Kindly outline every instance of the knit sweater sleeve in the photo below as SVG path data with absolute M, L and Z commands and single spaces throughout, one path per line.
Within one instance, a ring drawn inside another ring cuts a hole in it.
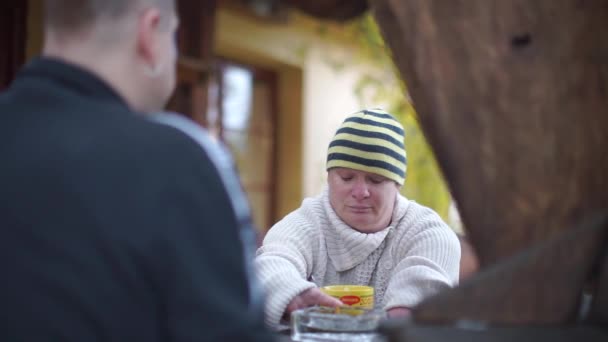
M 401 235 L 400 240 L 395 246 L 393 253 L 393 259 L 396 264 L 388 284 L 385 297 L 385 309 L 390 309 L 396 307 L 403 307 L 412 308 L 424 299 L 437 293 L 444 289 L 457 285 L 459 273 L 460 253 L 460 245 L 456 236 L 435 212 L 417 204 L 413 203 L 413 213 L 409 213 L 407 219 L 401 224 L 408 225 L 408 233 Z
M 311 276 L 314 261 L 313 258 L 319 250 L 319 238 L 318 227 L 309 221 L 310 217 L 300 209 L 288 215 L 271 228 L 264 239 L 263 244 L 257 251 L 255 262 L 259 277 L 266 292 L 265 311 L 265 323 L 272 327 L 278 324 L 288 305 L 297 295 L 308 289 L 315 287 L 315 283 L 306 280 Z

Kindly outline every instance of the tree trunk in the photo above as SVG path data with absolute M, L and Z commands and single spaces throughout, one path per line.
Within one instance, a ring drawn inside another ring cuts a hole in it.
M 608 212 L 608 41 L 608 0 L 516 0 L 504 1 L 482 0 L 370 0 L 373 12 L 409 90 L 422 125 L 456 200 L 467 231 L 480 258 L 483 273 L 457 288 L 425 301 L 414 310 L 415 321 L 445 323 L 466 319 L 505 324 L 575 324 L 582 289 L 607 246 L 605 237 L 606 223 L 600 219 L 592 230 L 574 230 L 585 222 Z M 605 263 L 589 318 L 606 325 L 608 313 L 608 259 Z
M 423 128 L 434 150 L 456 200 L 464 223 L 483 265 L 487 265 L 568 228 L 590 214 L 608 209 L 608 41 L 608 0 L 513 0 L 509 1 L 467 0 L 370 0 L 373 12 L 411 94 Z

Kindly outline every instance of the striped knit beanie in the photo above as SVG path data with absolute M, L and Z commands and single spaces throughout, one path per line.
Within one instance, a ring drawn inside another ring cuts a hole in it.
M 407 166 L 406 153 L 404 145 L 404 131 L 402 126 L 393 116 L 386 112 L 378 109 L 369 109 L 360 111 L 346 118 L 336 133 L 329 146 L 326 169 L 328 170 L 335 167 L 343 167 L 376 174 L 389 178 L 400 185 L 404 184 Z

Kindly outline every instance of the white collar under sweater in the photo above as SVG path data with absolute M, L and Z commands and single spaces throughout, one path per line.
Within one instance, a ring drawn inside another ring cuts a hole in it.
M 326 217 L 330 224 L 326 229 L 326 243 L 333 248 L 327 248 L 329 257 L 336 271 L 341 272 L 353 268 L 365 260 L 374 251 L 381 245 L 391 231 L 405 215 L 410 202 L 401 196 L 397 196 L 390 225 L 386 228 L 378 232 L 369 234 L 360 232 L 352 228 L 339 218 L 329 202 L 329 191 L 326 186 L 322 194 L 322 201 L 325 211 Z

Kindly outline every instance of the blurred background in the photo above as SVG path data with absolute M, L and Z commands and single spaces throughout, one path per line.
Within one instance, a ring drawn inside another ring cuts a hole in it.
M 282 217 L 299 206 L 303 198 L 319 194 L 326 181 L 325 164 L 327 145 L 344 117 L 363 108 L 382 108 L 397 116 L 405 128 L 408 159 L 407 179 L 402 191 L 405 196 L 434 209 L 458 232 L 462 232 L 459 216 L 433 155 L 418 124 L 413 104 L 407 96 L 406 85 L 399 78 L 373 18 L 369 14 L 345 22 L 327 21 L 309 16 L 284 2 L 271 0 L 219 0 L 215 1 L 179 1 L 181 28 L 178 36 L 180 52 L 177 89 L 167 109 L 182 113 L 208 129 L 215 138 L 224 142 L 232 151 L 253 210 L 255 223 L 262 234 Z M 42 46 L 43 0 L 8 1 L 1 5 L 0 18 L 0 90 L 7 85 L 21 65 L 40 52 Z

